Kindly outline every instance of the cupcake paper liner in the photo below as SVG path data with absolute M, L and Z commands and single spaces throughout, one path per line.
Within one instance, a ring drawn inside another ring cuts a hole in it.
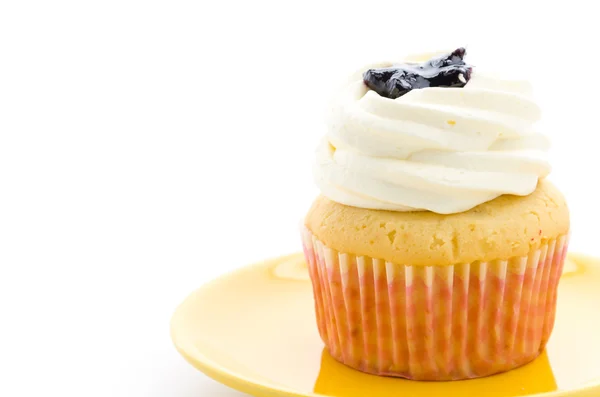
M 307 229 L 303 227 L 303 243 L 313 288 L 317 321 L 319 332 L 332 357 L 344 364 L 367 373 L 419 380 L 454 380 L 481 377 L 512 369 L 532 361 L 543 351 L 554 325 L 557 288 L 567 250 L 568 237 L 562 236 L 522 257 L 447 266 L 405 266 L 374 258 L 339 252 L 326 246 Z

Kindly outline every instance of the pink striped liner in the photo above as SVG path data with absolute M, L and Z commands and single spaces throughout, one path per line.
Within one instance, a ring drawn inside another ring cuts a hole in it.
M 523 257 L 448 266 L 404 266 L 374 258 L 343 253 L 327 247 L 303 227 L 303 244 L 313 288 L 317 321 L 319 332 L 332 357 L 344 364 L 367 373 L 418 380 L 456 380 L 480 377 L 510 370 L 532 361 L 543 351 L 554 325 L 557 288 L 568 246 L 568 236 L 562 236 Z

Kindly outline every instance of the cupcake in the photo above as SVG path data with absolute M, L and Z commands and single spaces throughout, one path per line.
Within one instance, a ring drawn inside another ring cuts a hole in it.
M 328 132 L 318 148 L 314 174 L 321 193 L 305 217 L 302 238 L 314 294 L 318 330 L 331 356 L 341 363 L 366 373 L 420 380 L 454 380 L 476 378 L 510 370 L 532 361 L 543 351 L 554 325 L 558 283 L 567 251 L 570 215 L 563 195 L 546 178 L 551 169 L 546 158 L 548 140 L 533 128 L 541 116 L 527 81 L 506 80 L 480 73 L 465 62 L 464 48 L 426 61 L 369 66 L 348 81 L 333 104 Z

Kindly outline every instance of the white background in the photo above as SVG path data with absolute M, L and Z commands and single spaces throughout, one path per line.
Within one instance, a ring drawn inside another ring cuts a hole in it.
M 572 210 L 573 250 L 599 254 L 594 226 L 600 219 L 596 207 L 599 126 L 598 25 L 592 2 L 428 1 L 359 2 L 169 1 L 4 1 L 0 3 L 0 396 L 240 396 L 197 373 L 171 347 L 168 322 L 173 309 L 188 293 L 216 276 L 255 261 L 299 250 L 298 224 L 316 193 L 309 170 L 314 148 L 323 131 L 322 116 L 335 84 L 364 64 L 410 53 L 467 45 L 476 66 L 522 69 L 535 82 L 545 114 L 545 130 L 554 140 L 552 177 L 567 195 Z

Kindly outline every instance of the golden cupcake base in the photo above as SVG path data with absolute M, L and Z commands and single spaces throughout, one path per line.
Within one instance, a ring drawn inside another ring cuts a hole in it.
M 559 285 L 557 314 L 554 331 L 543 354 L 529 364 L 509 372 L 473 380 L 446 382 L 422 382 L 375 376 L 356 371 L 337 362 L 325 350 L 317 330 L 312 292 L 303 254 L 295 254 L 246 267 L 213 281 L 194 292 L 178 307 L 172 319 L 171 332 L 176 348 L 194 366 L 212 378 L 232 388 L 259 397 L 304 397 L 329 396 L 334 397 L 459 396 L 463 397 L 560 396 L 599 396 L 600 390 L 600 259 L 570 254 Z

